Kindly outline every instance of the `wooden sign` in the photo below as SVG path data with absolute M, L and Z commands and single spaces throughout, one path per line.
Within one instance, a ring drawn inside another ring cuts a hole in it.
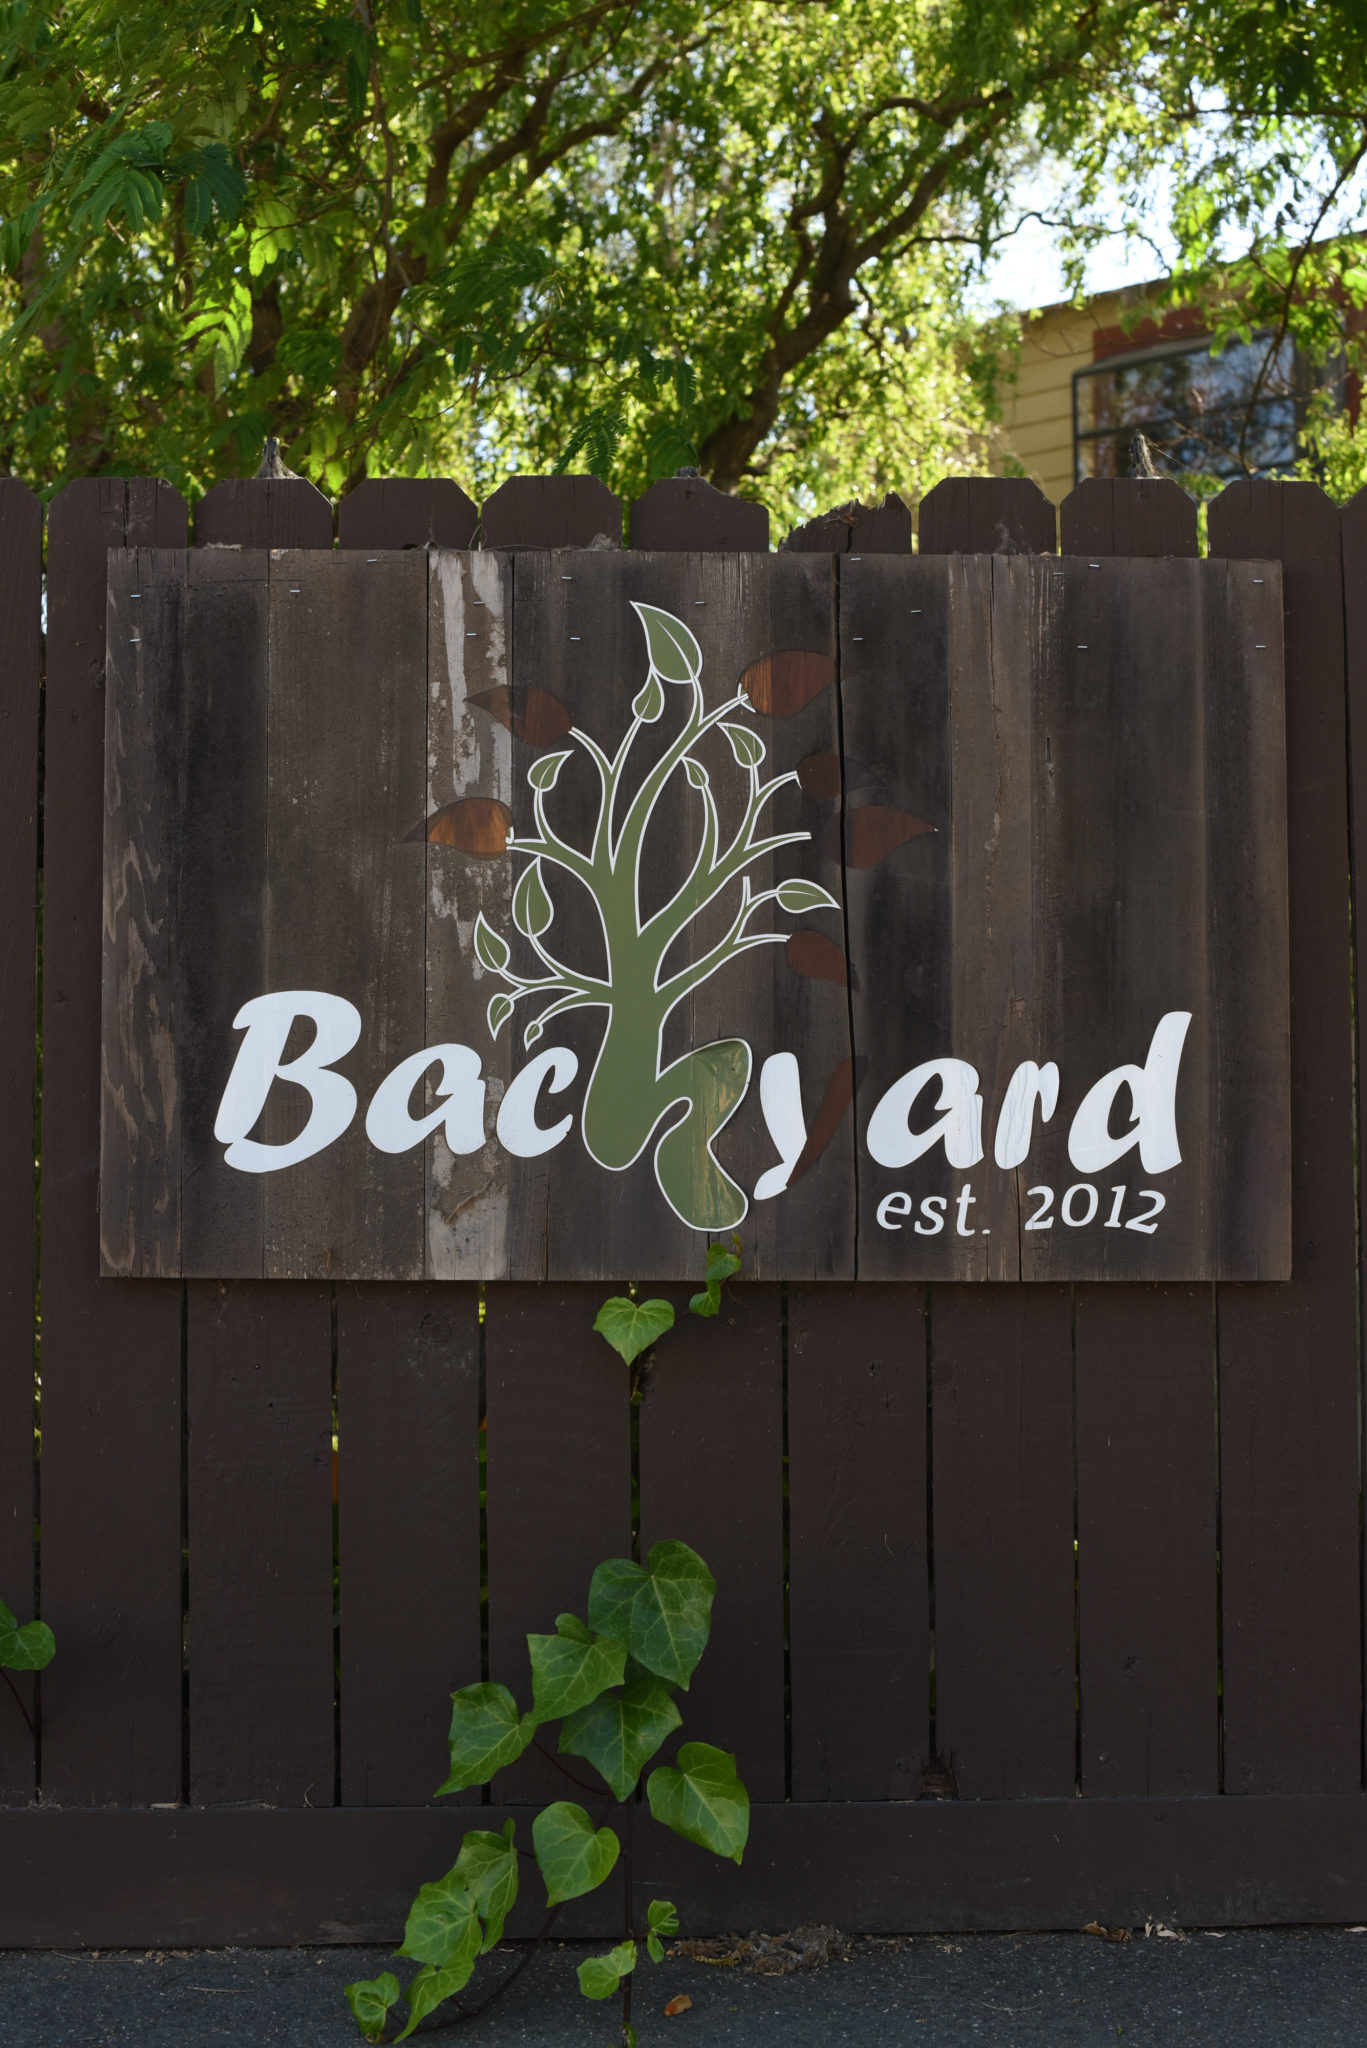
M 740 1235 L 747 1275 L 850 1279 L 1278 1279 L 1290 1276 L 1286 859 L 1280 572 L 1275 563 L 991 557 L 263 551 L 218 549 L 110 554 L 101 1270 L 120 1275 L 669 1279 L 698 1276 L 708 1238 Z

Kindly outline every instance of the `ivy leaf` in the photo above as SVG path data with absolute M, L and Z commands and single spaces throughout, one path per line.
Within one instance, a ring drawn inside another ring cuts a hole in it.
M 345 1987 L 345 1996 L 364 2038 L 372 2043 L 382 2041 L 387 2014 L 402 1996 L 398 1978 L 392 1972 L 385 1972 L 373 1980 L 360 1980 Z
M 649 1671 L 685 1689 L 707 1643 L 715 1582 L 701 1558 L 684 1543 L 667 1539 L 651 1548 L 645 1570 L 629 1560 L 610 1560 L 596 1568 L 590 1588 L 589 1621 L 592 1627 L 625 1643 L 632 1656 Z
M 585 1645 L 559 1633 L 548 1636 L 528 1634 L 527 1641 L 532 1666 L 534 1713 L 539 1723 L 578 1713 L 605 1691 L 622 1682 L 626 1652 L 623 1645 L 599 1634 Z
M 632 602 L 645 632 L 653 671 L 664 682 L 684 684 L 696 681 L 701 674 L 702 658 L 701 649 L 688 627 L 674 615 L 651 605 Z
M 491 998 L 487 1011 L 487 1024 L 491 1037 L 496 1038 L 500 1029 L 512 1013 L 515 1006 L 515 998 L 507 993 L 499 993 Z
M 395 2038 L 398 2042 L 407 2039 L 425 2017 L 448 1997 L 456 1994 L 465 1986 L 473 1972 L 476 1957 L 472 1954 L 467 1963 L 463 1960 L 442 1969 L 426 1966 L 420 1970 L 408 1986 L 409 2019 L 407 2025 Z
M 677 1909 L 672 1902 L 664 1900 L 652 1900 L 648 1907 L 648 1926 L 651 1932 L 658 1935 L 672 1938 L 679 1933 L 679 1923 Z
M 824 908 L 839 909 L 839 903 L 829 892 L 818 884 L 807 880 L 791 880 L 780 885 L 776 892 L 777 900 L 782 909 L 793 914 Z
M 729 1252 L 719 1243 L 709 1244 L 707 1251 L 705 1288 L 689 1298 L 689 1310 L 704 1319 L 718 1315 L 721 1303 L 721 1284 L 740 1271 L 739 1240 L 733 1237 L 733 1243 L 738 1249 Z
M 484 1926 L 484 1935 L 479 1953 L 491 1952 L 501 1938 L 506 1917 L 518 1897 L 518 1853 L 514 1844 L 515 1822 L 509 1819 L 500 1833 L 476 1829 L 465 1836 L 452 1875 L 461 1877 L 474 1899 Z
M 519 1717 L 516 1702 L 508 1690 L 497 1683 L 483 1682 L 463 1688 L 452 1695 L 453 1709 L 450 1730 L 451 1772 L 435 1796 L 441 1796 L 487 1782 L 501 1768 L 516 1760 L 532 1740 L 536 1724 L 531 1716 Z
M 643 723 L 655 723 L 661 715 L 665 706 L 664 691 L 656 674 L 652 671 L 645 685 L 632 704 L 633 715 Z
M 685 757 L 683 765 L 689 782 L 694 788 L 701 789 L 708 787 L 709 778 L 707 771 L 703 765 L 690 757 Z
M 618 1859 L 619 1841 L 608 1827 L 595 1831 L 587 1813 L 574 1802 L 554 1802 L 535 1817 L 532 1830 L 536 1859 L 546 1882 L 549 1906 L 585 1894 L 604 1882 Z
M 613 1297 L 603 1303 L 593 1326 L 629 1365 L 646 1348 L 674 1325 L 674 1309 L 666 1300 L 654 1299 L 638 1303 L 626 1297 Z
M 557 1634 L 571 1641 L 587 1645 L 595 1640 L 594 1635 L 584 1622 L 572 1613 L 567 1612 L 557 1615 L 555 1624 Z
M 583 1995 L 595 2001 L 611 1997 L 619 1988 L 623 1978 L 634 1970 L 637 1959 L 637 1948 L 634 1941 L 629 1940 L 616 1947 L 606 1955 L 591 1957 L 579 1965 L 577 1973 Z
M 55 1653 L 55 1639 L 49 1626 L 41 1621 L 34 1621 L 21 1627 L 10 1609 L 0 1601 L 0 1668 L 18 1671 L 38 1671 L 47 1667 Z
M 421 1887 L 408 1914 L 402 1946 L 395 1953 L 401 1957 L 442 1968 L 473 1958 L 478 1953 L 481 1932 L 474 1898 L 465 1881 L 458 1864 L 441 1879 Z
M 509 964 L 510 950 L 505 940 L 491 928 L 481 911 L 477 919 L 474 936 L 474 950 L 482 965 L 490 972 L 502 972 Z
M 647 1784 L 647 1795 L 653 1817 L 686 1840 L 740 1863 L 748 1835 L 750 1802 L 747 1790 L 737 1774 L 734 1755 L 704 1743 L 695 1742 L 681 1745 L 675 1767 L 663 1767 L 652 1772 Z
M 666 1686 L 654 1675 L 634 1680 L 622 1690 L 593 1701 L 565 1719 L 559 1742 L 560 1753 L 582 1757 L 598 1771 L 620 1801 L 629 1797 L 647 1763 L 670 1733 L 681 1724 L 681 1716 Z
M 739 765 L 746 768 L 757 768 L 765 758 L 766 748 L 758 736 L 747 728 L 724 722 L 721 729 L 726 735 L 730 743 L 734 757 Z
M 530 785 L 540 791 L 547 791 L 554 787 L 564 763 L 570 756 L 570 751 L 542 755 L 531 764 L 527 772 L 527 778 Z
M 540 858 L 532 860 L 520 878 L 514 893 L 512 906 L 514 921 L 519 931 L 529 938 L 537 938 L 550 926 L 554 915 L 552 903 L 544 884 Z

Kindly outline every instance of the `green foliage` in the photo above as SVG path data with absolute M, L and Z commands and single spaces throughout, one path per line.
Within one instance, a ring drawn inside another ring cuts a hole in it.
M 718 1243 L 710 1244 L 707 1251 L 706 1282 L 703 1290 L 690 1297 L 689 1306 L 691 1312 L 703 1318 L 715 1317 L 719 1313 L 721 1302 L 721 1287 L 724 1281 L 736 1275 L 741 1270 L 740 1239 L 733 1235 L 731 1251 Z
M 1326 335 L 1357 348 L 1351 314 L 1367 287 L 1349 243 L 1367 49 L 1358 0 L 1295 7 L 1250 0 L 626 0 L 493 0 L 477 10 L 414 0 L 382 10 L 280 0 L 265 10 L 206 0 L 188 15 L 145 0 L 8 0 L 0 19 L 0 464 L 44 486 L 76 473 L 152 471 L 191 491 L 255 461 L 265 432 L 281 435 L 293 465 L 333 491 L 366 473 L 458 473 L 478 491 L 515 468 L 593 467 L 629 493 L 693 460 L 719 486 L 764 497 L 782 522 L 849 495 L 917 487 L 987 454 L 1007 331 L 970 316 L 966 295 L 995 239 L 1012 227 L 1011 186 L 1041 155 L 1069 165 L 1066 205 L 1079 260 L 1105 226 L 1097 202 L 1119 178 L 1140 232 L 1154 232 L 1153 174 L 1167 169 L 1163 214 L 1179 253 L 1177 285 L 1263 321 L 1272 309 L 1323 356 Z
M 672 1327 L 675 1319 L 673 1307 L 661 1298 L 638 1303 L 627 1297 L 612 1297 L 603 1303 L 593 1326 L 629 1365 L 660 1336 Z
M 641 1773 L 682 1720 L 672 1690 L 687 1683 L 707 1642 L 715 1583 L 700 1557 L 681 1542 L 667 1541 L 653 1547 L 644 1568 L 627 1560 L 608 1560 L 595 1571 L 589 1592 L 588 1625 L 570 1612 L 557 1616 L 554 1634 L 527 1636 L 534 1710 L 523 1714 L 510 1690 L 486 1681 L 453 1694 L 451 1769 L 442 1794 L 485 1782 L 522 1752 L 541 1724 L 561 1720 L 559 1753 L 584 1760 L 603 1780 L 604 1797 L 596 1814 L 573 1800 L 554 1801 L 533 1819 L 531 1851 L 545 1885 L 549 1926 L 561 1904 L 600 1887 L 629 1852 Z M 365 2039 L 381 2042 L 391 2012 L 406 2002 L 407 2017 L 395 2040 L 407 2039 L 426 2016 L 466 1987 L 481 1957 L 496 1947 L 519 1891 L 519 1853 L 514 1820 L 499 1833 L 477 1829 L 466 1833 L 455 1863 L 444 1876 L 421 1887 L 409 1912 L 399 1956 L 420 1966 L 405 1990 L 391 1971 L 347 1987 L 346 1996 Z M 685 1839 L 740 1862 L 748 1831 L 749 1801 L 730 1754 L 702 1743 L 685 1743 L 672 1767 L 656 1768 L 646 1784 L 650 1814 Z M 639 1949 L 629 1918 L 622 1942 L 579 1967 L 580 1989 L 594 2001 L 623 1993 L 622 2041 L 635 2042 L 628 2000 Z M 678 1915 L 670 1901 L 654 1900 L 648 1907 L 645 1949 L 653 1963 L 664 1959 L 664 1941 L 678 1933 Z
M 24 1672 L 42 1670 L 52 1661 L 56 1646 L 52 1630 L 44 1623 L 37 1620 L 21 1626 L 6 1603 L 0 1602 L 0 1669 Z

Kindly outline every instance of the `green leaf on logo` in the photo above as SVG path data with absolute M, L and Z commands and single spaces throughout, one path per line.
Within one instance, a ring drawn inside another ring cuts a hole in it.
M 674 1323 L 674 1309 L 668 1302 L 658 1299 L 637 1303 L 626 1297 L 613 1297 L 603 1303 L 593 1327 L 622 1357 L 628 1365 Z
M 652 1772 L 647 1782 L 647 1796 L 653 1816 L 684 1839 L 740 1863 L 748 1835 L 749 1819 L 749 1795 L 737 1774 L 734 1755 L 707 1744 L 695 1742 L 680 1746 L 676 1768 L 664 1767 Z
M 632 603 L 646 634 L 652 670 L 665 682 L 684 684 L 698 680 L 702 666 L 701 649 L 688 627 L 674 615 L 648 604 Z
M 491 928 L 481 911 L 477 919 L 474 935 L 474 950 L 481 964 L 490 972 L 501 972 L 509 963 L 510 951 L 506 941 Z
M 529 1048 L 542 1036 L 544 1028 L 543 1022 L 539 1019 L 533 1019 L 528 1024 L 524 1032 L 524 1048 Z
M 782 909 L 793 914 L 822 908 L 839 909 L 838 901 L 826 890 L 818 884 L 805 880 L 791 880 L 780 885 L 776 892 L 778 902 Z
M 665 704 L 664 691 L 656 674 L 652 671 L 645 685 L 632 703 L 633 715 L 643 723 L 655 723 L 662 714 Z
M 682 1542 L 667 1541 L 656 1544 L 649 1553 L 646 1570 L 628 1560 L 610 1560 L 596 1568 L 590 1588 L 589 1625 L 625 1643 L 632 1656 L 649 1671 L 685 1689 L 707 1643 L 715 1582 L 701 1558 Z
M 476 1829 L 465 1836 L 452 1875 L 463 1879 L 474 1899 L 484 1926 L 484 1936 L 479 1953 L 489 1953 L 501 1938 L 506 1917 L 518 1895 L 518 1853 L 514 1844 L 515 1822 L 509 1819 L 500 1833 Z
M 507 993 L 499 993 L 491 998 L 487 1011 L 487 1024 L 491 1036 L 496 1038 L 500 1029 L 512 1013 L 515 1006 L 515 999 Z
M 38 1671 L 47 1667 L 55 1653 L 55 1639 L 49 1626 L 38 1620 L 19 1627 L 14 1613 L 0 1601 L 0 1668 L 18 1671 Z
M 592 1891 L 610 1875 L 619 1854 L 618 1838 L 608 1827 L 595 1831 L 586 1811 L 572 1802 L 555 1802 L 535 1817 L 532 1830 L 535 1855 L 547 1886 L 548 1906 Z
M 735 758 L 739 765 L 746 768 L 757 768 L 765 758 L 766 749 L 759 737 L 747 728 L 725 722 L 721 728 L 728 738 Z
M 519 1717 L 516 1701 L 506 1687 L 489 1681 L 468 1686 L 454 1693 L 450 1735 L 451 1772 L 435 1796 L 440 1796 L 487 1782 L 499 1769 L 516 1760 L 530 1743 L 536 1728 L 533 1716 Z
M 443 1968 L 478 1955 L 481 1934 L 474 1898 L 457 1866 L 438 1881 L 421 1886 L 408 1915 L 402 1945 L 396 1952 L 399 1956 Z
M 628 1940 L 605 1955 L 588 1958 L 578 1968 L 578 1976 L 581 1990 L 588 1999 L 601 2000 L 611 1996 L 619 1989 L 622 1979 L 634 1970 L 637 1958 L 636 1942 Z
M 539 937 L 549 926 L 553 918 L 553 907 L 542 878 L 541 862 L 538 857 L 532 861 L 520 878 L 514 892 L 512 905 L 514 921 L 519 931 L 531 938 Z
M 385 1972 L 373 1980 L 361 1980 L 345 1987 L 345 1996 L 364 2038 L 371 2042 L 382 2042 L 386 2016 L 402 1995 L 398 1978 L 392 1972 Z
M 631 1681 L 623 1690 L 593 1701 L 566 1719 L 559 1741 L 559 1752 L 582 1757 L 596 1768 L 619 1800 L 628 1798 L 644 1767 L 670 1733 L 681 1724 L 681 1716 L 665 1685 L 653 1675 Z
M 596 1635 L 585 1645 L 558 1633 L 548 1636 L 529 1634 L 527 1638 L 533 1677 L 534 1714 L 540 1723 L 577 1713 L 604 1692 L 622 1681 L 626 1652 L 624 1646 L 610 1638 Z
M 554 787 L 564 762 L 570 757 L 570 750 L 541 756 L 530 765 L 527 774 L 528 783 L 537 790 L 546 791 Z
M 690 757 L 686 757 L 683 763 L 688 780 L 694 788 L 701 789 L 708 787 L 709 779 L 707 771 L 703 765 Z

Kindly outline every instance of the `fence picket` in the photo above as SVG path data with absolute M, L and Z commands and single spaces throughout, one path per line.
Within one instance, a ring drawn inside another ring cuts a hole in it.
M 0 479 L 0 733 L 0 870 L 6 881 L 0 905 L 0 958 L 4 964 L 4 1004 L 0 1011 L 0 1307 L 0 1598 L 28 1620 L 35 1586 L 34 1399 L 34 1156 L 38 762 L 41 642 L 42 510 L 38 499 L 15 479 Z M 35 1746 L 12 1699 L 0 1699 L 0 1804 L 28 1804 L 35 1792 Z M 31 1716 L 38 1690 L 32 1677 L 13 1681 Z

